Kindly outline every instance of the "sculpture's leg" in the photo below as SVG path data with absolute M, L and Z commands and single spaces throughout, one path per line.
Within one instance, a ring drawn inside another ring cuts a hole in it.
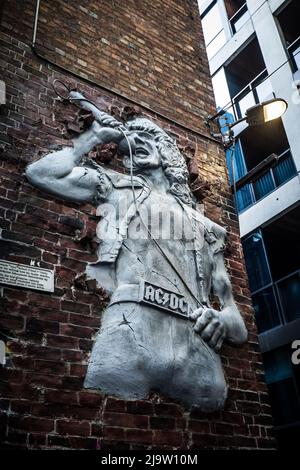
M 227 386 L 225 380 L 221 362 L 219 355 L 212 350 L 192 328 L 192 324 L 188 322 L 180 322 L 176 326 L 173 336 L 173 342 L 176 353 L 176 359 L 174 363 L 172 378 L 169 384 L 167 384 L 169 394 L 174 398 L 184 402 L 187 406 L 196 406 L 200 408 L 204 411 L 213 411 L 223 408 L 227 394 Z
M 84 385 L 87 388 L 98 389 L 103 392 L 129 399 L 145 398 L 148 394 L 151 388 L 151 372 L 149 375 L 149 369 L 153 360 L 151 352 L 146 349 L 143 345 L 143 339 L 137 327 L 137 323 L 139 323 L 141 314 L 138 304 L 132 303 L 114 304 L 106 310 L 103 315 L 102 326 L 94 344 Z
M 227 389 L 219 356 L 193 331 L 193 324 L 187 320 L 182 320 L 154 308 L 136 303 L 125 303 L 115 304 L 107 309 L 104 313 L 101 328 L 94 345 L 85 381 L 85 388 L 98 389 L 102 392 L 122 397 L 126 399 L 137 399 L 146 398 L 152 389 L 159 390 L 163 393 L 184 403 L 189 406 L 195 405 L 206 411 L 213 411 L 219 409 L 223 406 L 226 397 Z

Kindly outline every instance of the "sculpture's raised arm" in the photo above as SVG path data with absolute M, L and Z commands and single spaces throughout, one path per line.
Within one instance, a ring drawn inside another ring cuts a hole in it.
M 46 155 L 39 160 L 29 165 L 26 170 L 26 176 L 30 183 L 42 190 L 61 198 L 77 202 L 85 202 L 92 201 L 100 184 L 104 185 L 110 182 L 103 177 L 99 182 L 99 173 L 94 169 L 81 166 L 83 158 L 90 150 L 97 145 L 112 142 L 118 143 L 123 139 L 123 134 L 119 129 L 121 124 L 109 115 L 98 110 L 98 108 L 88 101 L 79 93 L 74 91 L 70 93 L 70 99 L 73 100 L 82 107 L 92 112 L 97 120 L 95 120 L 90 128 L 72 141 L 73 146 L 67 146 L 60 150 Z

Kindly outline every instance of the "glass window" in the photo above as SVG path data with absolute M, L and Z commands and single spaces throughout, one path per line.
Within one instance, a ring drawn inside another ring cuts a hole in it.
M 273 286 L 263 290 L 252 296 L 253 305 L 255 310 L 256 322 L 258 329 L 259 333 L 272 329 L 280 324 L 280 320 L 277 306 L 274 293 Z
M 263 354 L 266 381 L 268 385 L 270 399 L 273 411 L 274 420 L 276 425 L 280 425 L 294 422 L 299 420 L 300 416 L 300 406 L 295 384 L 290 356 L 290 352 L 289 348 L 283 347 Z
M 239 100 L 245 97 L 250 91 L 250 85 L 258 85 L 264 75 L 266 68 L 264 60 L 262 55 L 260 46 L 257 39 L 255 38 L 241 50 L 238 55 L 233 57 L 231 61 L 224 67 L 229 90 L 231 97 L 235 97 Z
M 289 354 L 286 347 L 281 347 L 269 352 L 263 354 L 265 370 L 265 375 L 266 383 L 268 384 L 280 381 L 292 377 L 293 373 L 292 364 L 290 360 Z
M 300 318 L 300 276 L 298 272 L 290 277 L 284 280 L 277 283 L 279 293 L 284 314 L 286 321 L 290 322 L 299 318 Z
M 243 242 L 243 246 L 247 270 L 249 280 L 250 290 L 253 292 L 265 286 L 271 282 L 271 279 L 268 267 L 261 233 L 258 231 L 254 233 Z

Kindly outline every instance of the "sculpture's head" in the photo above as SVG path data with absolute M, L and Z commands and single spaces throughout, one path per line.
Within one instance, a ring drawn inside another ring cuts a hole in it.
M 148 119 L 144 118 L 137 118 L 126 123 L 126 127 L 129 132 L 129 139 L 132 144 L 133 156 L 133 169 L 136 173 L 148 169 L 162 168 L 170 184 L 169 191 L 181 199 L 183 202 L 188 203 L 192 201 L 193 197 L 188 186 L 188 172 L 185 160 L 178 148 L 175 141 L 164 131 L 157 125 Z M 126 142 L 123 142 L 125 156 L 123 161 L 125 168 L 130 168 L 130 159 L 126 150 Z

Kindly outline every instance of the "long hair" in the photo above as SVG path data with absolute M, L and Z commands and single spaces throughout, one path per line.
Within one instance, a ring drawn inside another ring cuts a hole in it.
M 189 174 L 185 160 L 178 148 L 175 141 L 162 129 L 157 125 L 148 119 L 143 117 L 139 117 L 125 123 L 126 130 L 131 131 L 143 131 L 152 135 L 155 141 L 162 160 L 162 167 L 166 177 L 170 185 L 169 192 L 174 195 L 186 204 L 190 204 L 195 201 L 188 184 L 188 178 Z

